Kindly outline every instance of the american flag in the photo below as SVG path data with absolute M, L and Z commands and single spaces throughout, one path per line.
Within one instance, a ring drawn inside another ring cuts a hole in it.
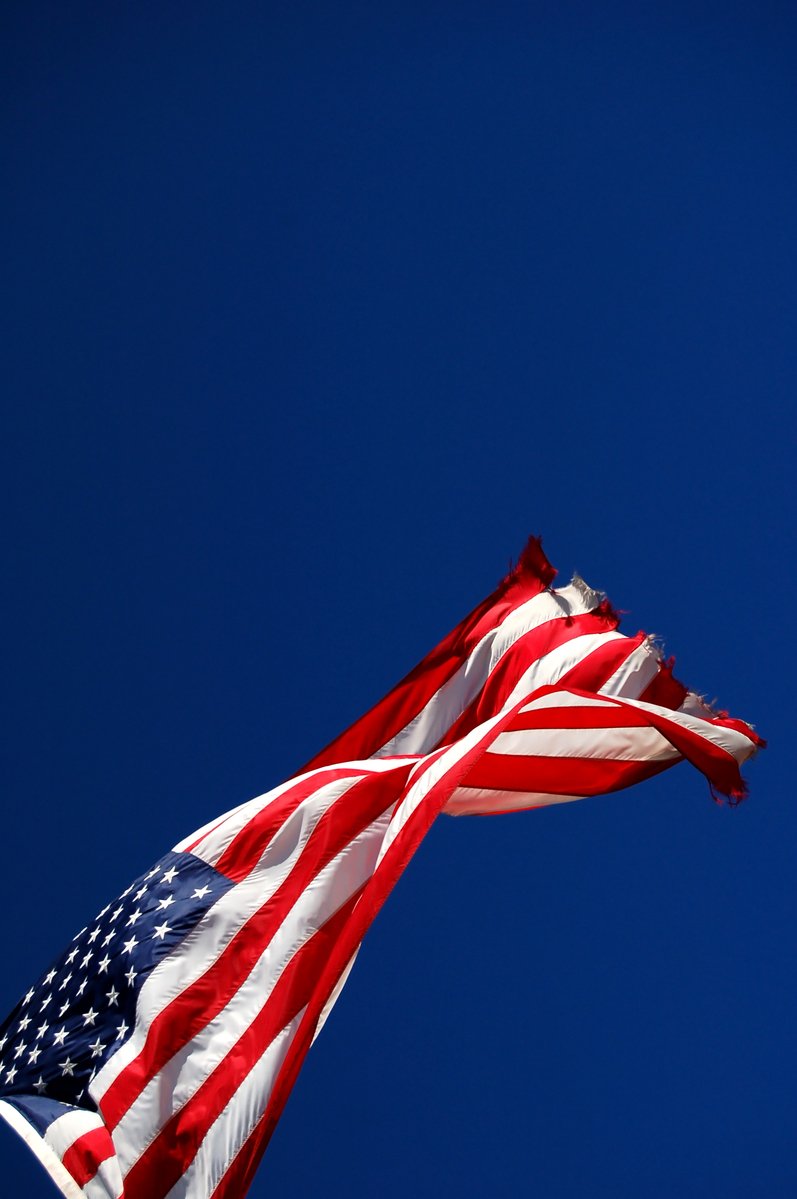
M 75 1199 L 219 1199 L 244 1196 L 309 1047 L 341 990 L 364 934 L 432 822 L 440 814 L 489 814 L 537 807 L 621 789 L 687 759 L 707 777 L 713 789 L 737 802 L 745 793 L 738 767 L 763 743 L 748 725 L 716 713 L 674 679 L 651 637 L 622 635 L 612 606 L 579 579 L 553 589 L 554 572 L 534 538 L 509 576 L 390 693 L 311 762 L 303 773 L 217 819 L 184 840 L 87 923 L 56 962 L 26 993 L 0 1028 L 0 1112 L 33 1149 L 64 1194 Z

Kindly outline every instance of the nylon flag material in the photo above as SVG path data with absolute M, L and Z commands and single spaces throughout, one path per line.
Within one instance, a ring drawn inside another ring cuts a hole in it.
M 685 760 L 705 775 L 714 791 L 737 803 L 745 794 L 739 768 L 763 743 L 749 725 L 716 713 L 674 679 L 651 637 L 621 635 L 616 614 L 603 596 L 576 579 L 560 590 L 538 540 L 532 540 L 510 575 L 391 692 L 312 761 L 303 773 L 215 820 L 180 843 L 92 918 L 0 1026 L 0 1113 L 32 1148 L 64 1195 L 78 1199 L 229 1199 L 244 1196 L 303 1061 L 345 980 L 362 938 L 429 827 L 439 814 L 492 814 L 564 802 L 624 788 Z

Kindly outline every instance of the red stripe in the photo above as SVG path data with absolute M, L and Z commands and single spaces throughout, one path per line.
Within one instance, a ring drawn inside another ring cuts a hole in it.
M 742 734 L 751 740 L 756 747 L 766 748 L 766 741 L 757 734 L 753 728 L 743 721 L 725 716 L 712 719 L 711 723 L 717 726 L 727 728 Z
M 680 707 L 687 695 L 687 688 L 672 676 L 674 659 L 670 658 L 667 662 L 660 662 L 657 674 L 645 690 L 637 697 L 644 702 L 675 710 Z
M 277 1123 L 313 1038 L 318 1019 L 335 985 L 422 839 L 456 787 L 463 782 L 473 765 L 506 727 L 517 710 L 518 704 L 433 785 L 418 807 L 412 812 L 388 849 L 377 870 L 365 886 L 360 900 L 317 980 L 315 990 L 272 1089 L 271 1098 L 262 1116 L 209 1199 L 237 1199 L 244 1194 L 251 1181 Z
M 580 706 L 563 705 L 555 707 L 535 708 L 517 713 L 513 719 L 509 731 L 548 729 L 581 730 L 600 729 L 616 729 L 626 727 L 642 727 L 649 724 L 646 713 L 632 707 L 624 708 L 620 713 L 615 706 L 584 705 Z
M 253 1022 L 181 1110 L 171 1117 L 125 1177 L 125 1199 L 153 1199 L 166 1194 L 179 1180 L 194 1159 L 209 1129 L 274 1039 L 306 1005 L 315 987 L 318 975 L 326 963 L 360 896 L 361 888 L 296 952 L 281 974 L 270 996 Z
M 204 829 L 200 834 L 195 836 L 191 842 L 185 846 L 183 851 L 188 853 L 193 851 L 203 842 L 214 834 L 230 817 L 230 813 L 226 812 L 208 828 Z
M 243 1194 L 251 1181 L 282 1111 L 313 1037 L 317 1021 L 328 998 L 355 950 L 429 827 L 456 787 L 461 785 L 474 786 L 474 778 L 484 760 L 484 752 L 500 733 L 508 730 L 529 697 L 525 697 L 504 719 L 434 786 L 397 835 L 363 892 L 362 897 L 319 978 L 316 987 L 282 1068 L 275 1081 L 270 1100 L 263 1115 L 214 1191 L 210 1199 L 236 1199 Z M 703 755 L 699 746 L 690 746 L 690 757 L 700 769 L 713 769 L 716 764 L 712 754 Z M 625 763 L 630 775 L 637 770 L 646 771 L 646 778 L 674 763 Z M 632 705 L 623 705 L 622 720 L 635 710 Z M 542 693 L 555 692 L 557 688 L 548 686 Z
M 278 831 L 303 801 L 331 783 L 342 779 L 355 778 L 363 774 L 363 766 L 357 768 L 338 769 L 333 768 L 304 777 L 275 800 L 267 805 L 240 830 L 214 864 L 216 870 L 236 882 L 241 881 L 255 868 Z
M 573 617 L 558 616 L 527 631 L 507 650 L 496 665 L 479 693 L 441 740 L 444 744 L 456 741 L 476 726 L 500 711 L 525 672 L 544 655 L 580 636 L 612 631 L 618 624 L 617 618 L 606 605 L 597 610 Z
M 509 720 L 501 720 L 492 731 L 492 735 L 474 749 L 465 761 L 470 765 L 445 777 L 411 816 L 387 852 L 378 870 L 369 882 L 350 922 L 327 964 L 283 1066 L 276 1080 L 267 1109 L 214 1191 L 211 1199 L 237 1199 L 249 1185 L 300 1068 L 324 1004 L 368 927 L 437 814 L 457 785 L 475 786 L 474 777 L 484 763 L 482 756 L 486 743 L 511 726 Z M 627 641 L 613 641 L 590 654 L 560 680 L 559 687 L 579 688 L 586 692 L 597 692 L 626 659 L 645 639 L 641 636 Z M 695 735 L 680 735 L 685 731 L 660 718 L 648 720 L 701 770 L 716 781 L 720 776 L 726 785 L 738 778 L 738 769 L 730 755 Z M 621 763 L 622 768 L 651 775 L 674 763 Z M 635 726 L 638 710 L 623 705 L 622 716 L 616 712 L 617 722 Z M 409 721 L 405 720 L 366 752 L 372 752 Z M 653 693 L 668 699 L 669 693 L 663 681 Z M 551 692 L 558 688 L 550 687 L 543 690 Z
M 734 796 L 745 791 L 738 764 L 730 752 L 708 740 L 698 733 L 684 727 L 665 715 L 645 710 L 646 722 L 658 731 L 719 790 L 726 795 Z M 625 712 L 640 711 L 636 706 L 618 697 L 601 696 Z M 589 693 L 568 686 L 567 691 L 572 695 L 592 699 Z M 559 686 L 540 689 L 539 694 L 555 693 L 563 689 Z M 704 722 L 721 727 L 727 723 L 722 719 Z M 756 736 L 745 724 L 741 730 L 752 739 Z
M 460 623 L 402 680 L 380 701 L 318 754 L 304 767 L 304 771 L 337 762 L 364 759 L 372 756 L 406 726 L 421 711 L 436 692 L 455 674 L 485 635 L 497 627 L 519 605 L 539 594 L 549 586 L 556 573 L 542 551 L 540 540 L 531 538 L 518 565 L 494 592 Z
M 613 639 L 595 649 L 561 676 L 555 685 L 557 690 L 575 690 L 594 693 L 599 692 L 626 661 L 642 644 L 647 637 L 643 632 L 631 638 Z
M 544 793 L 555 795 L 591 796 L 611 792 L 641 781 L 675 764 L 677 757 L 660 763 L 647 760 L 623 760 L 600 758 L 549 757 L 530 755 L 519 756 L 491 753 L 483 758 L 468 775 L 467 786 L 487 790 Z
M 78 1186 L 82 1187 L 95 1176 L 102 1163 L 115 1155 L 115 1146 L 106 1128 L 97 1128 L 80 1136 L 66 1151 L 62 1159 L 63 1166 L 74 1179 Z
M 293 869 L 274 894 L 233 937 L 219 957 L 198 980 L 178 996 L 152 1020 L 142 1051 L 111 1084 L 100 1103 L 106 1124 L 111 1130 L 117 1126 L 140 1092 L 165 1064 L 223 1009 L 254 966 L 289 911 L 317 873 L 365 828 L 385 810 L 411 769 L 410 763 L 398 766 L 392 771 L 369 775 L 353 787 L 321 817 Z
M 722 794 L 734 797 L 744 792 L 744 785 L 737 762 L 731 753 L 696 733 L 677 724 L 658 714 L 647 713 L 651 725 L 659 730 L 682 755 L 702 772 Z M 710 724 L 723 725 L 721 720 L 705 722 Z

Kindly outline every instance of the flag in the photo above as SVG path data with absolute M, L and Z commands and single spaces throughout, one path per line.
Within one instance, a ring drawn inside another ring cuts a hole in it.
M 63 954 L 27 992 L 0 1028 L 0 1112 L 33 1149 L 65 1196 L 93 1199 L 236 1199 L 245 1194 L 307 1052 L 341 990 L 364 934 L 432 822 L 441 814 L 492 814 L 570 801 L 630 786 L 686 759 L 704 774 L 714 790 L 737 802 L 745 794 L 739 767 L 762 743 L 750 726 L 713 711 L 675 680 L 651 637 L 625 637 L 607 600 L 577 578 L 560 590 L 538 540 L 532 540 L 508 577 L 391 692 L 296 775 L 270 792 L 225 814 L 179 843 L 86 924 Z

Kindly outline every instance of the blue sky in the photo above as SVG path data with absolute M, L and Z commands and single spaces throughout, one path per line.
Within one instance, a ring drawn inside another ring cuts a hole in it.
M 793 935 L 795 814 L 786 771 L 794 655 L 791 633 L 797 212 L 797 22 L 789 4 L 414 4 L 50 5 L 6 3 L 1 20 L 4 276 L 6 639 L 4 945 L 0 1006 L 6 1012 L 89 916 L 194 826 L 281 781 L 375 700 L 491 588 L 534 531 L 565 580 L 575 568 L 628 612 L 622 628 L 662 633 L 682 679 L 756 725 L 771 747 L 747 768 L 752 797 L 736 812 L 714 806 L 700 777 L 685 766 L 612 798 L 494 820 L 439 820 L 369 934 L 345 994 L 309 1057 L 250 1196 L 404 1196 L 784 1199 L 797 1191 Z M 27 1149 L 0 1129 L 0 1190 L 42 1199 L 56 1193 Z

